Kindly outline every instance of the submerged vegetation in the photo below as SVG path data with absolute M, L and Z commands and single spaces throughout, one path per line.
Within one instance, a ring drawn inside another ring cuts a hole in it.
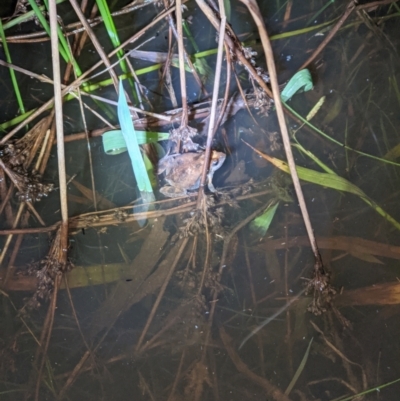
M 318 2 L 240 0 L 170 2 L 147 0 L 8 0 L 0 5 L 1 74 L 0 143 L 0 299 L 0 400 L 136 399 L 163 400 L 327 400 L 374 399 L 397 400 L 400 381 L 397 311 L 400 300 L 397 266 L 400 258 L 398 192 L 400 160 L 399 129 L 400 8 L 397 0 Z

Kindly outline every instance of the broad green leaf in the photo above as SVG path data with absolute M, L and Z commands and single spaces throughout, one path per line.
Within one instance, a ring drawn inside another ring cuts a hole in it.
M 308 91 L 312 89 L 313 85 L 311 75 L 308 69 L 304 69 L 296 73 L 289 81 L 285 87 L 281 94 L 281 98 L 283 102 L 287 102 L 295 94 L 301 89 Z
M 148 195 L 151 194 L 154 200 L 154 196 L 150 180 L 143 160 L 134 128 L 131 115 L 126 100 L 122 82 L 120 81 L 119 85 L 118 116 L 120 125 L 128 150 L 137 184 L 140 192 L 146 199 L 150 199 Z M 143 192 L 148 193 L 143 195 Z
M 103 145 L 105 153 L 110 155 L 114 155 L 119 154 L 127 150 L 125 141 L 121 130 L 111 130 L 106 132 L 102 135 Z M 162 133 L 146 131 L 136 131 L 136 137 L 139 145 L 147 144 L 170 139 L 169 138 L 170 133 Z
M 250 226 L 251 229 L 258 232 L 261 236 L 265 236 L 266 232 L 267 232 L 272 221 L 275 215 L 279 202 L 276 203 L 272 205 L 269 205 L 262 215 L 259 216 L 255 219 L 253 221 Z

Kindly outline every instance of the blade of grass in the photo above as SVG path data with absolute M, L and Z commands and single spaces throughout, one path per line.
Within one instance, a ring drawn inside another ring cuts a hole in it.
M 306 125 L 325 138 L 339 146 L 345 149 L 356 153 L 361 155 L 381 162 L 390 164 L 400 166 L 400 164 L 392 161 L 357 150 L 350 147 L 331 137 L 321 130 L 319 129 L 310 122 L 300 115 L 286 103 L 284 103 L 284 107 L 292 113 L 297 118 Z
M 277 207 L 279 206 L 279 202 L 274 203 L 276 204 L 270 204 L 263 213 L 255 219 L 253 221 L 250 226 L 250 228 L 257 232 L 263 237 L 265 236 L 274 217 L 276 213 Z
M 207 81 L 207 79 L 211 78 L 213 73 L 212 69 L 210 67 L 204 57 L 200 58 L 201 57 L 191 56 L 194 60 L 193 64 L 198 72 L 203 78 L 203 83 Z M 198 46 L 191 33 L 190 29 L 186 20 L 183 20 L 182 25 L 186 35 L 190 42 L 196 53 L 196 54 L 200 54 L 200 50 Z
M 17 100 L 19 108 L 21 113 L 25 113 L 25 108 L 22 99 L 18 84 L 16 77 L 15 72 L 13 69 L 9 69 L 10 74 L 13 87 Z M 2 22 L 0 18 L 0 34 L 7 62 L 12 64 L 12 61 L 5 35 Z
M 334 0 L 328 0 L 326 4 L 306 22 L 306 26 L 310 25 L 322 12 L 332 4 L 336 1 Z
M 397 229 L 400 230 L 400 223 L 393 218 L 371 199 L 359 188 L 344 178 L 332 173 L 323 173 L 296 165 L 296 169 L 301 180 L 340 191 L 348 192 L 358 196 Z M 276 158 L 271 157 L 259 151 L 246 142 L 241 140 L 262 157 L 267 160 L 282 171 L 289 173 L 289 167 L 286 163 Z
M 32 20 L 33 17 L 35 17 L 36 13 L 34 10 L 31 10 L 26 13 L 16 17 L 4 23 L 3 27 L 5 31 L 10 28 L 17 26 L 25 22 Z M 67 0 L 56 0 L 57 5 Z M 42 11 L 46 8 L 42 5 L 43 6 L 38 6 L 39 10 Z
M 284 394 L 288 396 L 296 383 L 300 375 L 304 369 L 309 355 L 310 350 L 313 340 L 313 338 L 311 338 L 306 351 L 299 366 L 294 375 Z
M 353 394 L 353 395 L 343 398 L 338 398 L 331 401 L 349 401 L 357 399 L 364 395 L 369 394 L 374 392 L 375 393 L 386 387 L 390 386 L 396 383 L 400 382 L 400 378 L 398 378 L 398 379 L 375 387 L 361 392 L 357 394 Z
M 104 22 L 108 35 L 115 49 L 121 45 L 115 25 L 108 6 L 106 0 L 96 0 L 97 5 Z M 123 50 L 117 51 L 117 56 L 120 61 L 120 65 L 123 73 L 128 74 L 129 70 L 125 59 Z M 139 103 L 138 102 L 138 97 L 135 88 L 134 82 L 130 78 L 128 81 L 132 91 L 134 98 L 135 104 Z
M 59 47 L 59 51 L 65 62 L 71 62 L 76 72 L 77 76 L 81 76 L 82 72 L 79 67 L 75 60 L 70 53 L 68 45 L 65 38 L 62 33 L 59 26 L 57 30 L 59 40 L 61 43 L 61 47 Z M 43 15 L 39 7 L 34 0 L 28 0 L 30 5 L 35 13 L 36 16 L 50 37 L 50 27 L 47 21 Z M 48 0 L 44 0 L 46 8 L 48 9 Z

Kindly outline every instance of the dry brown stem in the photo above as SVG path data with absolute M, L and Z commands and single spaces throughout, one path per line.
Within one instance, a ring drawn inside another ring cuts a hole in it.
M 277 75 L 272 47 L 269 39 L 261 13 L 255 0 L 241 0 L 248 8 L 258 28 L 264 50 L 269 73 L 271 79 L 271 83 L 279 124 L 285 151 L 289 167 L 301 211 L 307 232 L 314 255 L 315 261 L 315 271 L 319 273 L 323 274 L 323 266 L 320 254 L 318 249 L 313 230 L 298 175 L 291 147 L 289 135 L 284 115 Z
M 354 10 L 356 6 L 356 0 L 350 0 L 347 6 L 345 11 L 339 20 L 331 30 L 329 33 L 313 53 L 303 64 L 299 69 L 300 70 L 305 68 L 314 61 L 317 56 L 321 53 L 326 46 L 334 36 L 346 20 Z
M 204 188 L 209 167 L 209 163 L 211 156 L 211 146 L 215 131 L 216 115 L 220 82 L 223 55 L 224 43 L 224 36 L 226 24 L 226 18 L 223 6 L 222 4 L 221 15 L 221 23 L 219 31 L 219 35 L 218 50 L 216 68 L 214 83 L 212 102 L 208 130 L 205 154 L 205 159 L 207 162 L 203 164 L 203 168 L 198 195 L 197 209 L 206 208 L 206 204 L 204 198 Z
M 114 86 L 118 94 L 118 78 L 115 72 L 111 67 L 111 64 L 100 43 L 97 38 L 94 34 L 81 9 L 76 0 L 69 0 L 84 28 L 87 34 L 90 38 L 96 50 L 103 62 L 106 67 L 108 67 L 110 74 L 114 84 Z

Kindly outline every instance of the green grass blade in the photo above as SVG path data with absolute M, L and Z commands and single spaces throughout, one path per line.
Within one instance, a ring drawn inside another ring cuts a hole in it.
M 296 165 L 297 172 L 300 179 L 314 184 L 344 192 L 348 192 L 358 196 L 359 197 L 379 214 L 383 217 L 397 229 L 400 230 L 400 223 L 380 207 L 376 202 L 371 199 L 359 188 L 344 178 L 332 173 L 323 173 Z M 287 163 L 275 158 L 262 153 L 244 141 L 243 141 L 257 153 L 265 159 L 272 163 L 276 167 L 290 175 L 290 171 Z
M 61 43 L 59 47 L 60 56 L 61 55 L 65 62 L 71 62 L 78 76 L 82 74 L 82 72 L 70 53 L 67 43 L 59 27 L 58 28 L 58 36 Z M 30 5 L 34 11 L 35 15 L 38 19 L 49 36 L 50 36 L 50 29 L 49 25 L 47 21 L 43 15 L 41 10 L 34 0 L 28 0 Z M 48 5 L 47 0 L 45 0 L 46 8 Z
M 226 18 L 229 23 L 231 19 L 231 4 L 230 0 L 225 0 L 223 1 L 224 5 Z
M 202 82 L 204 83 L 208 80 L 212 78 L 213 74 L 213 70 L 211 68 L 208 64 L 204 56 L 200 57 L 196 57 L 196 55 L 190 56 L 193 61 L 193 65 L 198 73 L 202 78 Z M 187 21 L 183 21 L 182 25 L 186 35 L 197 55 L 200 54 L 200 50 L 191 32 Z M 190 67 L 185 62 L 185 71 L 187 67 L 189 67 L 188 71 L 191 72 Z M 172 64 L 179 69 L 179 61 L 177 64 Z
M 313 338 L 311 338 L 306 351 L 299 366 L 294 375 L 289 385 L 285 391 L 284 395 L 289 395 L 291 391 L 296 383 L 300 375 L 304 369 L 307 361 L 312 343 L 313 342 Z
M 125 95 L 121 79 L 119 85 L 118 113 L 118 116 L 122 132 L 127 146 L 138 188 L 144 198 L 149 199 L 148 194 L 151 194 L 150 198 L 154 198 L 153 190 L 139 146 L 137 139 L 130 112 L 125 96 Z
M 25 108 L 22 99 L 18 84 L 16 77 L 15 72 L 13 69 L 9 69 L 10 74 L 13 87 L 21 113 L 25 113 Z M 6 58 L 6 61 L 11 64 L 13 62 L 12 61 L 5 35 L 2 22 L 0 18 L 0 34 Z
M 35 17 L 36 13 L 33 9 L 24 14 L 11 19 L 5 23 L 4 23 L 3 27 L 5 31 L 15 26 L 18 26 L 23 23 L 32 20 L 33 17 Z M 56 0 L 57 5 L 66 1 L 68 0 Z M 37 8 L 41 11 L 42 11 L 46 8 L 44 6 L 40 6 Z
M 292 144 L 292 146 L 298 149 L 306 155 L 312 160 L 323 170 L 327 173 L 332 174 L 336 174 L 334 170 L 331 169 L 318 158 L 311 152 L 303 147 L 300 143 L 297 142 L 296 144 Z
M 61 48 L 62 48 L 65 54 L 65 61 L 71 63 L 75 71 L 77 76 L 83 75 L 82 74 L 82 72 L 79 66 L 71 53 L 70 48 L 68 45 L 67 41 L 64 36 L 62 29 L 58 25 L 57 27 L 57 32 L 59 40 L 61 44 Z M 48 0 L 44 0 L 45 5 L 48 10 Z M 60 53 L 61 55 L 61 50 Z
M 276 213 L 277 207 L 279 206 L 279 202 L 277 202 L 277 203 L 269 205 L 264 212 L 264 213 L 259 216 L 255 219 L 253 221 L 250 226 L 252 230 L 256 231 L 263 237 L 265 236 Z
M 334 0 L 330 0 L 316 13 L 306 22 L 306 26 L 310 25 L 313 21 L 315 21 L 318 16 L 328 7 L 336 1 Z
M 284 102 L 284 107 L 292 113 L 303 123 L 308 126 L 313 130 L 328 140 L 345 149 L 361 155 L 381 162 L 397 166 L 400 166 L 400 164 L 392 161 L 357 150 L 350 147 L 331 137 L 308 121 L 294 110 L 288 104 Z
M 118 47 L 121 43 L 112 17 L 106 0 L 96 0 L 96 3 L 99 9 L 101 17 L 102 17 L 109 37 L 114 47 Z M 121 50 L 117 52 L 117 56 L 120 61 L 120 65 L 122 70 L 127 75 L 129 71 L 125 58 L 123 60 L 124 52 L 125 51 Z M 135 103 L 139 102 L 138 101 L 134 83 L 131 78 L 128 81 L 135 99 Z
M 343 398 L 339 398 L 331 401 L 348 401 L 355 400 L 359 398 L 364 395 L 366 395 L 372 393 L 376 393 L 382 389 L 386 387 L 390 386 L 396 383 L 400 382 L 400 378 L 398 378 L 398 379 L 375 387 L 361 392 L 357 394 L 354 394 L 350 396 Z

